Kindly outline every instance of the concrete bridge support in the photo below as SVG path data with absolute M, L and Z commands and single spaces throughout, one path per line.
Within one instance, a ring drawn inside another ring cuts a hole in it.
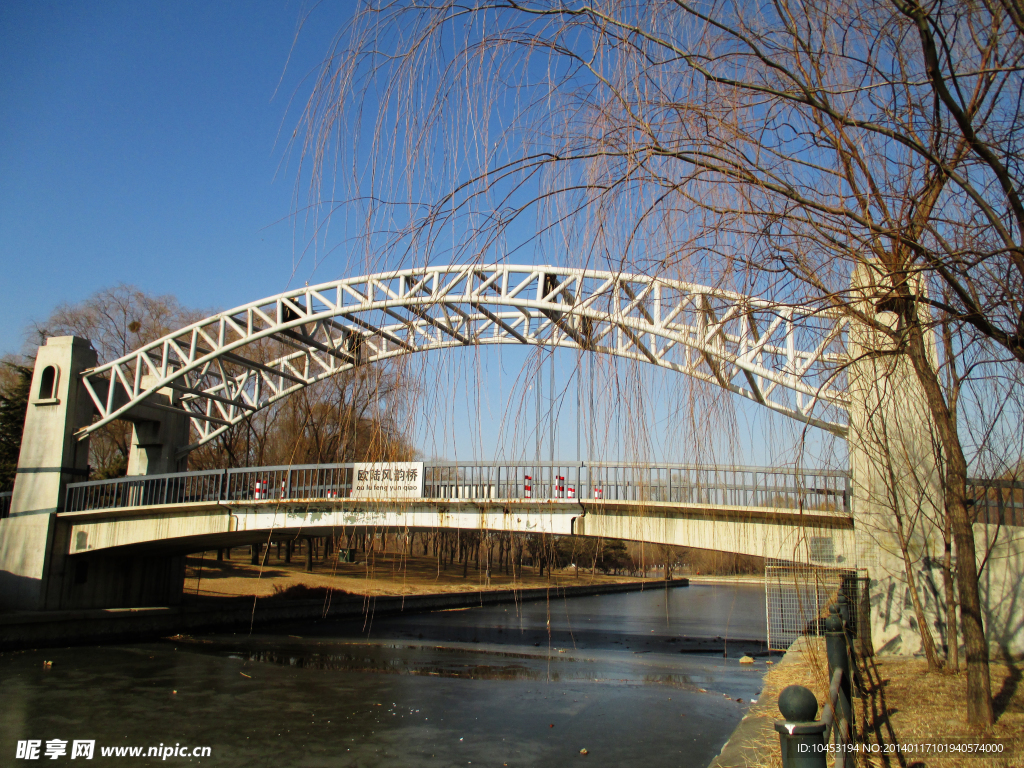
M 945 515 L 940 443 L 923 390 L 908 358 L 896 351 L 891 337 L 862 323 L 852 323 L 849 340 L 851 362 L 849 370 L 850 424 L 848 444 L 853 485 L 857 562 L 869 577 L 872 639 L 875 651 L 915 655 L 923 651 L 920 624 L 922 617 L 941 655 L 946 627 L 944 585 L 941 567 L 945 545 L 943 536 Z M 878 280 L 862 265 L 854 275 L 853 288 L 863 292 L 860 311 L 895 330 L 898 315 L 880 310 Z M 937 366 L 932 335 L 932 364 Z
M 9 519 L 0 520 L 0 605 L 8 609 L 36 610 L 87 607 L 115 607 L 167 604 L 179 601 L 184 575 L 184 557 L 119 556 L 108 553 L 70 555 L 71 525 L 60 520 L 67 484 L 88 479 L 89 440 L 78 440 L 74 433 L 93 419 L 93 404 L 80 385 L 80 373 L 97 365 L 97 357 L 88 340 L 75 337 L 52 337 L 38 349 Z M 173 471 L 166 468 L 183 428 L 187 439 L 187 420 L 149 408 L 140 417 L 133 448 L 134 467 L 154 471 Z
M 127 475 L 132 476 L 154 474 L 164 474 L 185 471 L 188 457 L 180 452 L 189 442 L 189 420 L 187 416 L 159 410 L 155 418 L 134 420 L 132 439 L 128 462 Z M 164 401 L 160 405 L 174 406 L 181 396 L 168 387 L 159 390 L 156 397 Z M 147 388 L 155 383 L 155 377 L 147 376 L 142 379 L 141 387 Z
M 57 524 L 57 516 L 67 483 L 88 479 L 88 443 L 78 441 L 73 434 L 77 426 L 87 424 L 93 412 L 92 404 L 79 388 L 79 374 L 97 363 L 96 354 L 87 340 L 73 337 L 49 338 L 37 351 L 9 519 L 0 521 L 0 594 L 6 607 L 34 610 L 47 607 L 53 602 L 48 587 L 62 579 L 66 567 L 67 529 Z

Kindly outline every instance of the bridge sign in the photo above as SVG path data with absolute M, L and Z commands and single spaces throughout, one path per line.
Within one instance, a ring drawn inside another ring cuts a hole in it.
M 423 462 L 377 462 L 375 463 L 354 463 L 353 468 L 353 479 L 352 498 L 376 499 L 417 499 L 423 497 L 423 487 L 424 467 Z

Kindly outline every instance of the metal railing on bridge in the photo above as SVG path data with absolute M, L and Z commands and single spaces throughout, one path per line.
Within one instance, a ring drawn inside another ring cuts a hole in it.
M 740 467 L 713 467 L 673 464 L 635 465 L 610 463 L 506 462 L 434 462 L 423 463 L 423 498 L 430 500 L 516 499 L 553 500 L 596 500 L 793 509 L 851 514 L 852 495 L 849 473 L 841 471 Z M 68 484 L 64 510 L 69 512 L 201 502 L 216 502 L 349 499 L 353 493 L 354 463 L 240 468 L 139 476 Z M 1024 481 L 971 479 L 967 488 L 978 522 L 1024 527 Z M 0 492 L 0 518 L 9 516 L 12 496 Z
M 703 467 L 687 465 L 634 465 L 607 463 L 469 462 L 429 462 L 424 465 L 423 498 L 435 500 L 510 499 L 561 500 L 588 499 L 618 501 L 721 505 L 760 508 L 801 508 L 805 510 L 851 513 L 851 492 L 848 472 L 837 471 L 739 467 Z M 215 501 L 267 501 L 351 498 L 354 474 L 354 464 L 332 464 L 242 468 L 140 476 L 69 484 L 64 511 L 77 511 Z M 968 488 L 978 522 L 1024 526 L 1024 481 L 971 479 Z M 9 515 L 11 493 L 0 494 L 0 517 Z
M 781 507 L 815 509 L 849 512 L 848 473 L 745 467 L 706 467 L 670 464 L 640 465 L 589 462 L 575 463 L 499 462 L 485 463 L 435 462 L 425 466 L 424 496 L 441 499 L 532 498 L 542 500 L 569 499 L 723 505 L 750 507 Z
M 998 525 L 1024 526 L 1024 481 L 999 479 L 983 480 L 969 480 L 968 495 L 973 501 L 973 508 L 977 522 Z
M 677 464 L 635 465 L 609 463 L 509 462 L 425 462 L 423 470 L 423 498 L 433 500 L 513 499 L 554 500 L 591 500 L 721 505 L 761 508 L 792 508 L 849 513 L 851 496 L 847 472 L 740 467 L 703 467 Z M 343 464 L 258 467 L 130 477 L 69 484 L 64 511 L 75 512 L 115 508 L 217 501 L 221 502 L 349 499 L 352 495 L 355 464 Z
M 207 470 L 203 471 L 155 475 L 146 475 L 68 484 L 64 511 L 83 511 L 113 508 L 169 505 L 222 500 L 223 470 Z

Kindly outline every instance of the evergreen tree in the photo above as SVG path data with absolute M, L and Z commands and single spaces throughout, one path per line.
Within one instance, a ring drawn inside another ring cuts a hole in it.
M 628 568 L 630 564 L 630 560 L 625 543 L 623 541 L 615 539 L 605 539 L 600 557 L 600 567 L 604 573 L 617 573 Z
M 3 362 L 14 374 L 13 384 L 0 391 L 0 492 L 13 490 L 30 390 L 32 371 L 31 367 Z

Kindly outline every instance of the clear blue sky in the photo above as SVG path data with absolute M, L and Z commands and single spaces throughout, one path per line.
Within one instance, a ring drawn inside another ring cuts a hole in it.
M 26 324 L 43 319 L 58 302 L 80 300 L 100 288 L 123 280 L 155 293 L 172 293 L 189 306 L 224 308 L 283 290 L 292 276 L 293 256 L 302 249 L 301 234 L 292 225 L 295 170 L 285 144 L 299 117 L 290 102 L 310 89 L 302 81 L 319 63 L 343 17 L 319 8 L 292 48 L 304 4 L 284 0 L 260 2 L 130 2 L 54 3 L 17 0 L 0 4 L 0 258 L 4 300 L 0 305 L 0 352 L 18 352 Z
M 42 321 L 60 301 L 74 302 L 117 282 L 134 284 L 149 292 L 175 294 L 184 305 L 217 310 L 273 294 L 310 278 L 311 260 L 298 261 L 305 244 L 305 231 L 294 225 L 296 161 L 287 144 L 315 72 L 352 4 L 318 5 L 295 38 L 307 4 L 282 0 L 155 3 L 151 1 L 68 3 L 10 0 L 0 5 L 0 274 L 4 290 L 0 307 L 0 354 L 19 351 L 31 321 Z M 522 350 L 457 355 L 425 363 L 462 396 L 430 400 L 447 413 L 419 418 L 417 440 L 425 455 L 493 456 L 534 455 L 523 421 L 532 421 L 534 391 L 514 387 L 527 357 Z M 753 406 L 740 405 L 733 428 L 745 435 L 738 450 L 720 460 L 759 463 L 791 459 L 796 425 Z M 650 419 L 660 458 L 693 459 L 685 423 L 674 415 L 675 383 L 652 370 L 641 385 L 652 390 Z M 560 457 L 576 457 L 574 357 L 560 354 L 556 390 L 566 393 L 556 440 Z M 605 436 L 605 459 L 618 451 L 614 416 L 594 429 Z M 343 276 L 346 259 L 339 255 L 316 272 L 317 282 Z M 478 399 L 476 380 L 490 380 Z

